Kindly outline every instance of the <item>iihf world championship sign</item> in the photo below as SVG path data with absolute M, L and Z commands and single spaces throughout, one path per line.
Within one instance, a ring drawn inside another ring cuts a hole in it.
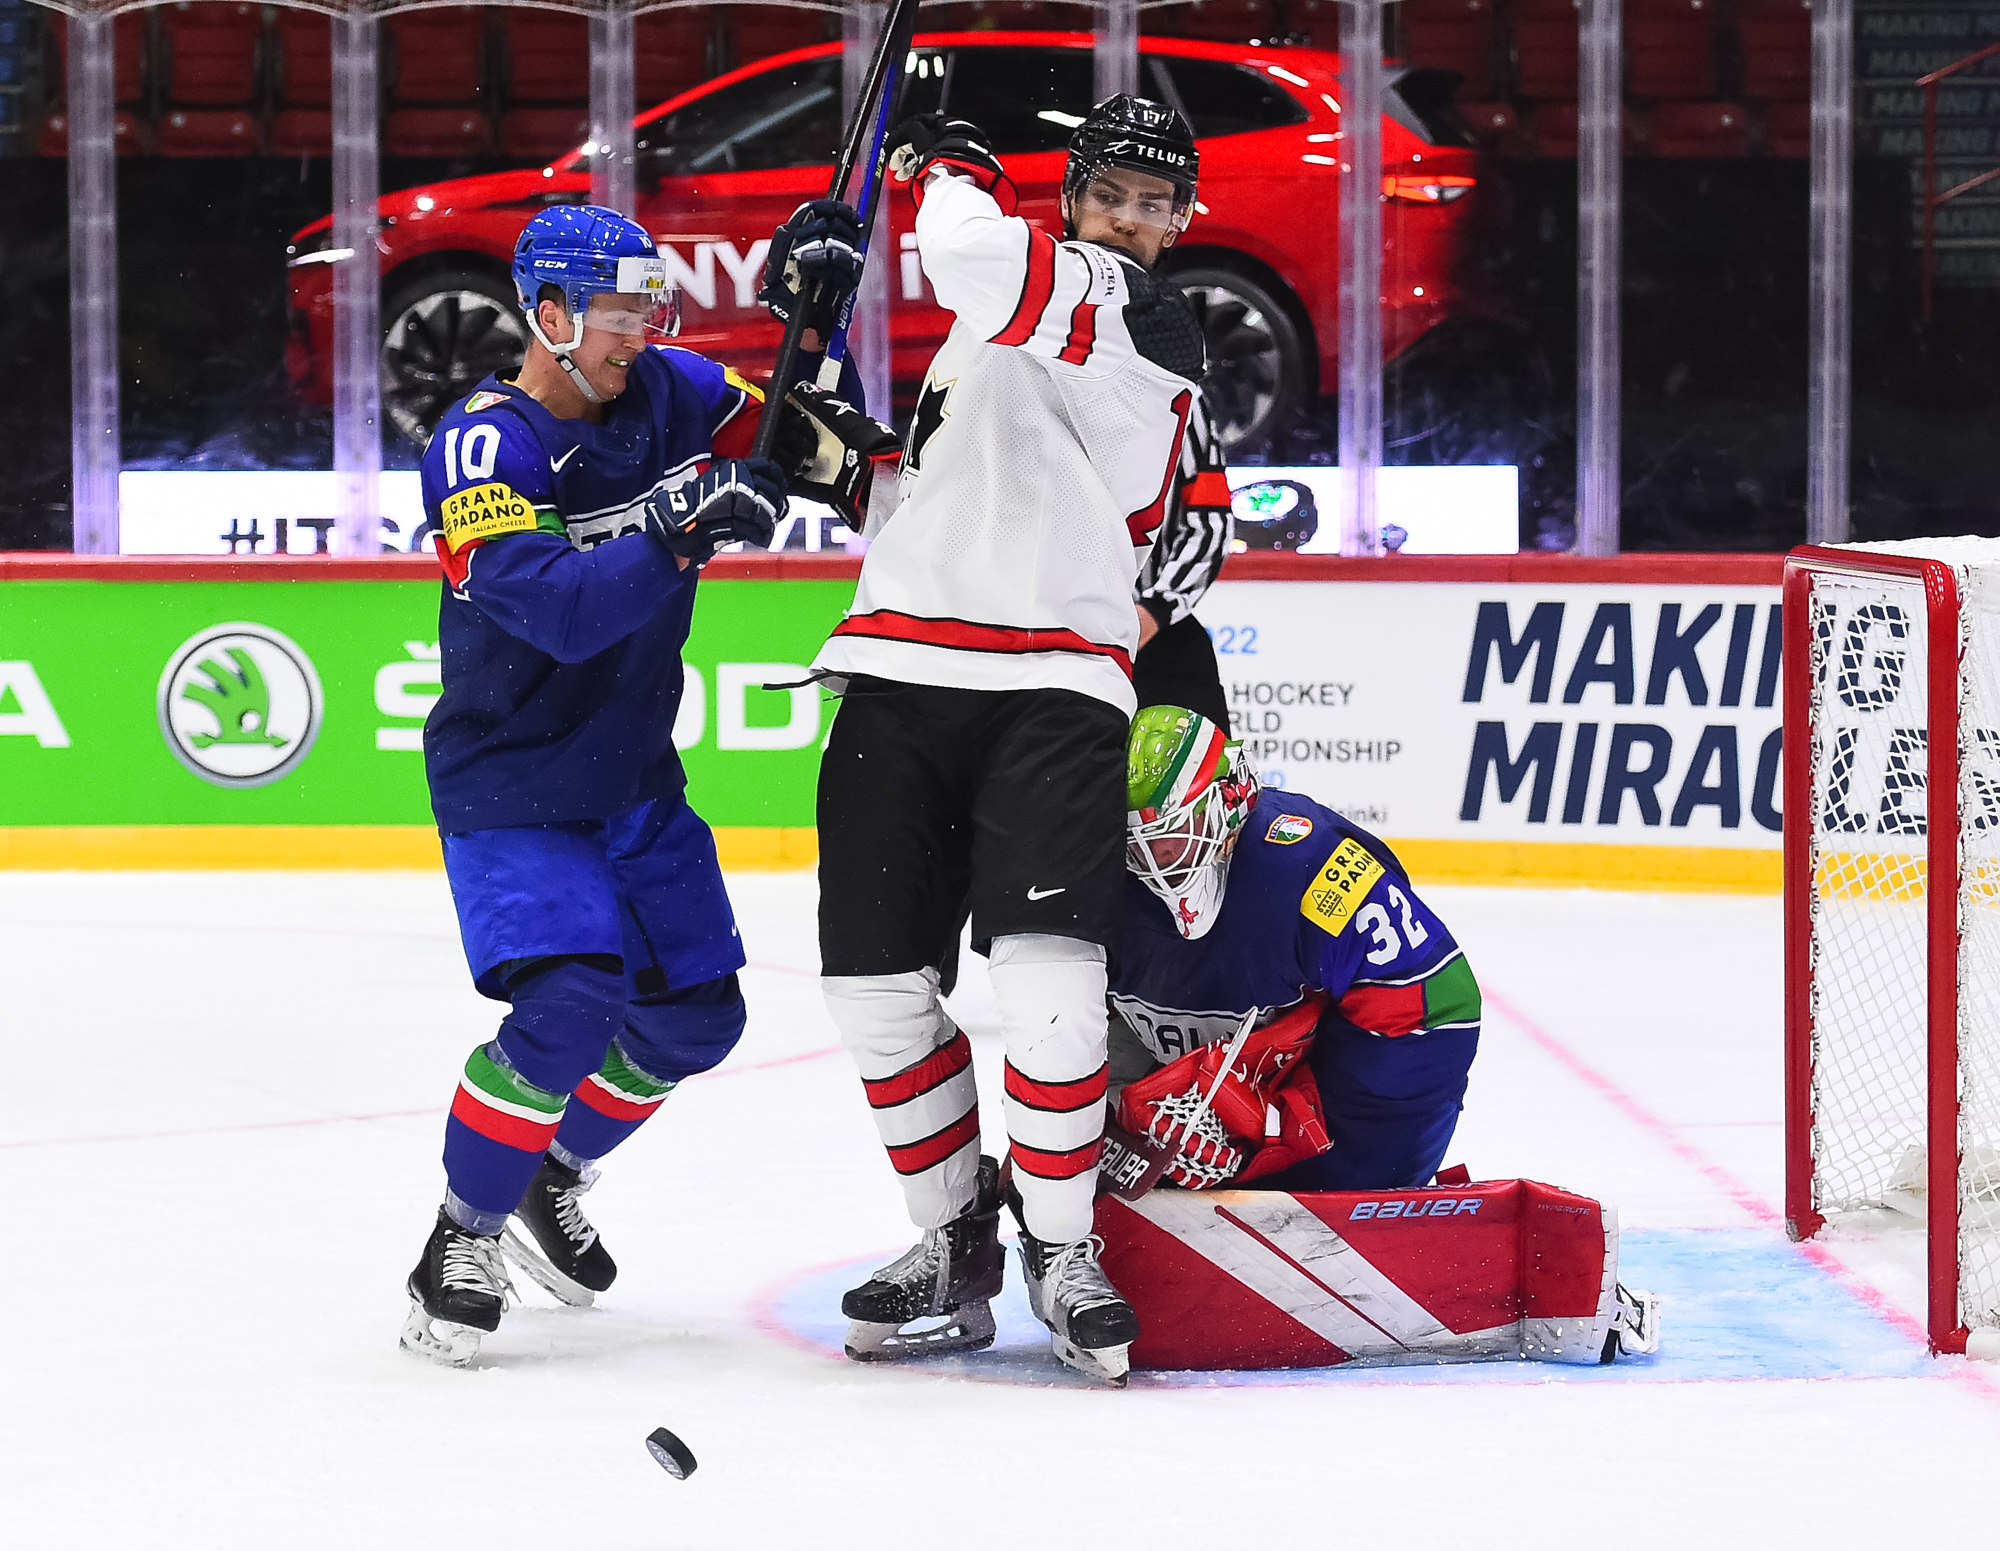
M 1215 641 L 1235 730 L 1270 783 L 1304 791 L 1392 841 L 1418 842 L 1406 859 L 1414 868 L 1470 878 L 1507 863 L 1490 846 L 1561 845 L 1577 880 L 1606 880 L 1634 866 L 1658 880 L 1775 886 L 1780 833 L 1779 593 L 1777 586 L 1418 583 L 1219 583 L 1198 610 Z M 1665 852 L 1699 852 L 1694 868 Z M 1631 847 L 1658 848 L 1660 857 L 1632 856 Z

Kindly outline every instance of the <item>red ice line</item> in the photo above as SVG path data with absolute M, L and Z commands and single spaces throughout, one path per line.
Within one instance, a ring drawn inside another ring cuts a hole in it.
M 1504 997 L 1485 986 L 1480 987 L 1485 1005 L 1497 1010 L 1529 1040 L 1626 1117 L 1712 1183 L 1761 1226 L 1783 1226 L 1782 1213 L 1739 1178 L 1686 1141 L 1676 1126 L 1659 1116 Z M 1927 1327 L 1856 1276 L 1823 1246 L 1806 1240 L 1791 1247 L 1846 1288 L 1885 1321 L 1917 1343 L 1928 1347 Z M 2000 1400 L 2000 1387 L 1969 1359 L 1956 1363 L 1954 1376 L 1990 1400 Z

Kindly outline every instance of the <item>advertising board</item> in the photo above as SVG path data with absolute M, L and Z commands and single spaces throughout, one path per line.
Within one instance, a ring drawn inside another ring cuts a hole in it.
M 1239 735 L 1267 782 L 1312 794 L 1393 843 L 1413 871 L 1439 879 L 1775 889 L 1779 862 L 1779 628 L 1775 560 L 1672 567 L 1518 559 L 1354 561 L 1240 555 L 1202 604 Z M 254 865 L 435 860 L 420 752 L 422 720 L 437 694 L 437 578 L 421 558 L 373 561 L 118 561 L 1 569 L 0 590 L 0 862 L 28 865 Z M 799 676 L 852 597 L 852 560 L 720 559 L 702 584 L 676 736 L 694 800 L 737 865 L 810 862 L 816 765 L 833 704 L 818 688 L 764 689 Z

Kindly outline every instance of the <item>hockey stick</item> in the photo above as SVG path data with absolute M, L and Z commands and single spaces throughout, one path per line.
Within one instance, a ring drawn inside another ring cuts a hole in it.
M 863 154 L 865 138 L 868 157 L 862 216 L 865 241 L 887 151 L 886 139 L 905 73 L 917 16 L 917 0 L 893 0 L 862 88 L 853 121 L 848 125 L 826 198 L 844 200 L 854 171 Z M 783 405 L 791 384 L 810 307 L 806 295 L 797 297 L 783 335 L 753 445 L 752 457 L 768 458 L 775 446 Z M 843 352 L 845 315 L 843 307 Z
M 1254 1027 L 1258 1011 L 1254 1006 L 1244 1017 L 1229 1046 L 1222 1063 L 1201 1104 L 1168 1142 L 1158 1144 L 1134 1135 L 1107 1118 L 1104 1140 L 1106 1158 L 1100 1166 L 1100 1178 L 1111 1193 L 1127 1201 L 1137 1200 L 1153 1188 L 1178 1155 L 1181 1145 L 1207 1115 L 1222 1085 Z

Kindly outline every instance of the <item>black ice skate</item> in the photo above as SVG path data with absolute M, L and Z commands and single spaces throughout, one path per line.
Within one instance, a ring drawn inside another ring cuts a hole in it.
M 851 1322 L 845 1345 L 847 1355 L 858 1361 L 877 1361 L 981 1349 L 993 1343 L 996 1329 L 989 1301 L 1003 1289 L 1004 1257 L 998 1242 L 999 1195 L 997 1163 L 984 1155 L 979 1163 L 974 1204 L 944 1227 L 927 1230 L 916 1247 L 843 1297 L 841 1309 Z
M 608 1289 L 618 1271 L 595 1230 L 579 1209 L 578 1199 L 595 1181 L 596 1171 L 579 1172 L 546 1155 L 508 1226 L 501 1233 L 501 1252 L 530 1278 L 564 1304 L 581 1307 L 592 1305 L 596 1294 Z M 528 1230 L 526 1239 L 515 1230 L 515 1222 Z
M 1659 1300 L 1658 1295 L 1642 1290 L 1629 1290 L 1621 1283 L 1615 1287 L 1616 1308 L 1611 1329 L 1607 1334 L 1601 1362 L 1610 1363 L 1615 1357 L 1649 1355 L 1657 1351 L 1660 1343 Z
M 1098 1260 L 1104 1242 L 1093 1234 L 1067 1244 L 1047 1243 L 1022 1230 L 1020 1250 L 1033 1313 L 1051 1329 L 1053 1350 L 1061 1361 L 1083 1373 L 1121 1387 L 1127 1383 L 1130 1345 L 1140 1333 L 1136 1314 L 1105 1275 Z
M 513 1287 L 500 1257 L 498 1237 L 474 1234 L 456 1225 L 441 1208 L 438 1220 L 406 1285 L 413 1303 L 399 1341 L 405 1350 L 455 1366 L 464 1366 L 477 1355 L 482 1335 L 496 1330 Z

